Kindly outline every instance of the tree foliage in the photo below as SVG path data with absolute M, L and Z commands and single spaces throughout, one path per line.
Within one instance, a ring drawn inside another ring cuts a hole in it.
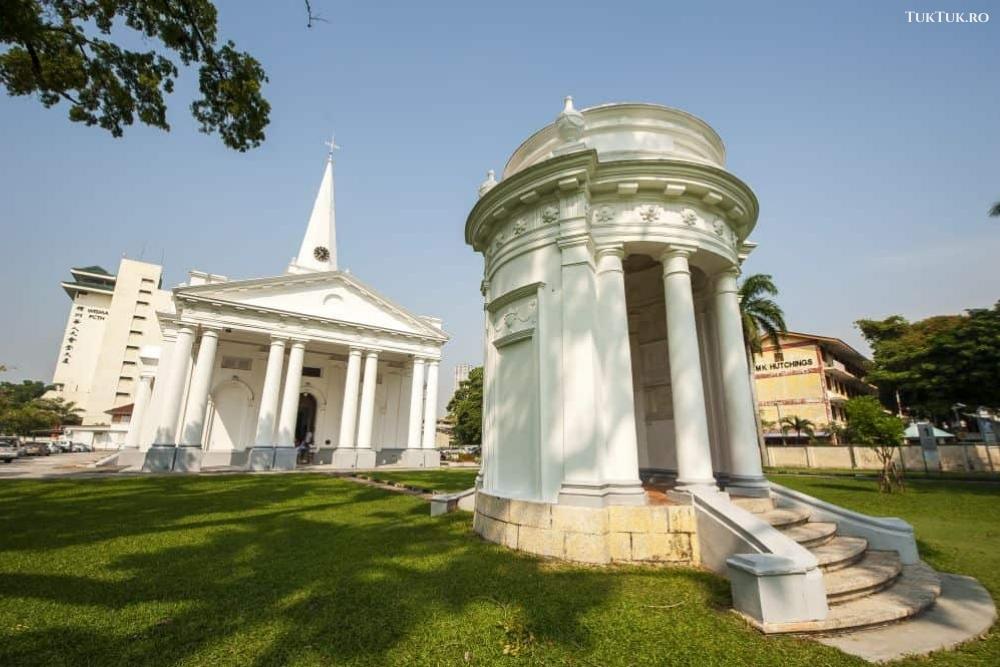
M 0 82 L 11 96 L 35 95 L 46 108 L 66 101 L 70 120 L 99 126 L 118 138 L 137 119 L 142 123 L 169 131 L 164 96 L 173 92 L 179 62 L 183 66 L 197 66 L 200 96 L 191 103 L 191 112 L 204 133 L 218 132 L 226 146 L 241 151 L 258 146 L 264 139 L 271 107 L 261 93 L 267 77 L 260 63 L 249 54 L 238 50 L 232 41 L 218 43 L 216 7 L 210 0 L 5 0 L 0 5 L 0 44 L 7 47 L 0 55 Z M 157 41 L 157 49 L 130 49 L 122 43 L 146 45 Z
M 81 424 L 80 409 L 72 402 L 67 402 L 60 398 L 43 398 L 43 394 L 51 388 L 43 382 L 26 380 L 19 384 L 5 382 L 0 384 L 0 433 L 28 435 L 34 431 L 54 428 L 63 425 Z
M 863 445 L 872 448 L 881 463 L 879 486 L 881 491 L 890 492 L 903 487 L 902 472 L 893 462 L 893 454 L 903 441 L 904 425 L 901 419 L 887 412 L 875 397 L 866 395 L 852 398 L 845 403 L 844 410 L 847 418 L 846 437 L 851 444 Z
M 471 370 L 467 379 L 462 381 L 447 406 L 447 410 L 454 423 L 454 431 L 457 444 L 462 445 L 477 445 L 482 443 L 483 368 L 477 367 Z
M 780 426 L 783 432 L 786 430 L 792 430 L 796 432 L 796 438 L 801 439 L 804 434 L 811 439 L 815 433 L 815 425 L 811 420 L 794 415 L 783 417 L 780 421 Z
M 914 414 L 933 418 L 949 416 L 952 405 L 958 402 L 971 406 L 1000 406 L 1000 301 L 991 309 L 971 309 L 964 315 L 936 316 L 912 323 L 897 314 L 883 320 L 860 320 L 855 323 L 873 349 L 873 362 L 866 379 L 878 386 L 886 395 L 898 390 L 903 404 Z
M 767 339 L 776 347 L 780 346 L 780 334 L 787 330 L 782 309 L 771 297 L 777 296 L 778 290 L 770 274 L 755 274 L 745 277 L 739 288 L 739 297 L 745 345 L 753 353 L 758 355 L 761 351 L 762 339 Z

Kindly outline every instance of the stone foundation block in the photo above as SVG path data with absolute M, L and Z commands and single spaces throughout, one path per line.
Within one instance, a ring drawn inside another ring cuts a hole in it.
M 632 561 L 631 534 L 626 532 L 612 532 L 607 535 L 608 540 L 609 556 L 612 561 Z
M 551 515 L 551 510 L 549 504 L 517 500 L 511 500 L 509 504 L 509 522 L 519 525 L 540 528 L 550 528 L 552 524 Z
M 274 460 L 272 470 L 295 470 L 297 462 L 297 450 L 293 447 L 288 447 L 280 446 L 275 448 Z
M 667 562 L 690 561 L 692 556 L 689 537 L 685 535 L 654 533 L 641 534 L 636 532 L 632 537 L 632 554 L 633 560 Z
M 669 506 L 669 523 L 671 532 L 682 533 L 697 533 L 694 508 L 688 504 L 684 506 Z
M 202 458 L 202 448 L 197 445 L 181 445 L 176 448 L 176 453 L 173 468 L 173 472 L 197 472 L 201 470 Z
M 172 470 L 176 447 L 172 445 L 160 445 L 154 444 L 145 453 L 145 457 L 142 467 L 142 472 L 168 472 Z
M 374 469 L 376 466 L 377 453 L 372 449 L 359 448 L 355 451 L 357 452 L 356 465 L 357 469 Z
M 603 534 L 608 532 L 608 512 L 603 508 L 591 508 L 568 505 L 553 505 L 552 510 L 552 528 L 556 530 L 594 534 Z
M 566 533 L 564 546 L 566 559 L 585 563 L 600 564 L 608 563 L 610 559 L 608 546 L 605 534 Z
M 274 447 L 258 447 L 256 446 L 251 449 L 247 463 L 247 468 L 252 471 L 264 471 L 271 470 L 274 458 Z
M 406 449 L 401 452 L 399 460 L 399 464 L 404 467 L 409 467 L 413 468 L 420 467 L 424 467 L 424 454 L 423 450 L 415 449 Z
M 477 511 L 489 517 L 505 522 L 509 521 L 509 512 L 510 500 L 505 498 L 497 497 L 479 493 L 477 496 Z
M 521 526 L 518 531 L 517 549 L 539 555 L 560 558 L 564 558 L 564 533 L 558 530 L 534 528 Z
M 518 526 L 487 517 L 482 517 L 480 521 L 480 529 L 477 531 L 485 540 L 499 544 L 512 549 L 517 548 L 518 540 Z
M 610 531 L 623 533 L 632 532 L 653 532 L 651 507 L 641 506 L 612 506 L 607 509 L 608 517 L 608 527 Z
M 435 449 L 436 450 L 423 450 L 423 467 L 430 468 L 436 468 L 440 467 L 441 455 L 439 451 Z

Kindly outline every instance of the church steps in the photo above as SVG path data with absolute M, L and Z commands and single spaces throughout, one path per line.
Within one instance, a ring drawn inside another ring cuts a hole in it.
M 849 567 L 824 573 L 824 584 L 827 595 L 828 604 L 835 605 L 875 593 L 892 585 L 902 572 L 902 565 L 898 555 L 894 552 L 882 551 L 868 551 L 860 561 Z
M 850 566 L 864 558 L 868 545 L 867 541 L 863 538 L 851 537 L 838 535 L 828 542 L 810 549 L 812 553 L 816 556 L 819 567 L 826 572 L 833 572 Z
M 932 605 L 940 592 L 940 578 L 932 568 L 922 563 L 902 567 L 902 572 L 893 585 L 876 593 L 831 606 L 827 618 L 819 621 L 762 624 L 754 622 L 755 626 L 767 634 L 790 633 L 832 633 L 882 625 L 901 621 L 920 613 Z
M 786 536 L 803 546 L 809 548 L 822 545 L 828 543 L 836 536 L 837 524 L 830 522 L 809 522 L 791 526 L 787 528 L 781 529 Z
M 798 508 L 776 508 L 761 512 L 754 512 L 758 517 L 767 522 L 776 528 L 781 529 L 806 523 L 809 519 L 811 513 L 807 510 Z

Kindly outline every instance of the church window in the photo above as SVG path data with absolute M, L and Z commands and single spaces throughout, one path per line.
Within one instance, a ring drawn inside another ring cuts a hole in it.
M 321 368 L 317 367 L 303 367 L 302 374 L 303 377 L 313 377 L 317 378 L 321 377 Z

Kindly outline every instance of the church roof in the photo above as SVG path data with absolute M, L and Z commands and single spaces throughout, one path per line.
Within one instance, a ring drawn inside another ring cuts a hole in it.
M 269 311 L 290 316 L 303 316 L 415 335 L 445 342 L 449 337 L 441 328 L 427 318 L 413 313 L 389 300 L 351 274 L 340 271 L 312 272 L 180 287 L 173 291 L 178 300 L 202 300 Z

